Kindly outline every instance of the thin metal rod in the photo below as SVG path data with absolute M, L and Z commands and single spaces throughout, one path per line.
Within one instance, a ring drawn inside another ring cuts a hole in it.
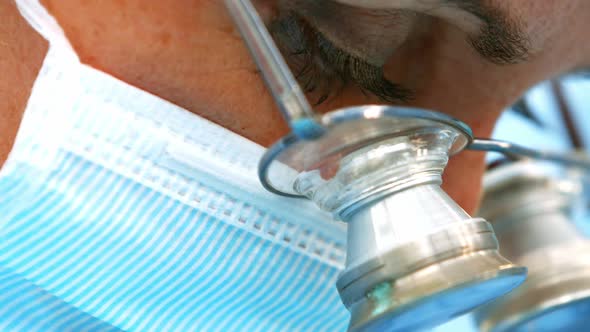
M 590 159 L 568 154 L 532 149 L 521 146 L 513 143 L 502 141 L 477 138 L 468 147 L 469 150 L 482 151 L 489 151 L 501 153 L 510 158 L 519 159 L 525 157 L 542 160 L 557 162 L 568 166 L 580 168 L 590 171 Z
M 304 139 L 315 138 L 323 133 L 322 127 L 314 120 L 314 113 L 303 92 L 278 49 L 255 8 L 249 0 L 225 0 L 225 4 L 264 78 L 267 85 L 279 107 L 283 116 L 296 136 Z
M 564 122 L 571 143 L 574 149 L 579 150 L 584 149 L 584 145 L 583 140 L 576 125 L 575 125 L 571 108 L 566 99 L 562 84 L 559 80 L 551 80 L 551 88 L 555 96 L 557 101 L 560 114 Z
M 544 127 L 544 124 L 535 116 L 530 107 L 525 97 L 523 97 L 518 101 L 511 107 L 513 111 L 532 121 L 534 124 L 540 127 Z

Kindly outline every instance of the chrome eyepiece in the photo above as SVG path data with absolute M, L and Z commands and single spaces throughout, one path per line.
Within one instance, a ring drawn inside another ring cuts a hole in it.
M 527 269 L 512 264 L 498 253 L 498 244 L 491 225 L 483 219 L 470 217 L 440 188 L 441 176 L 451 154 L 458 153 L 470 143 L 472 138 L 470 129 L 461 122 L 441 114 L 416 109 L 385 106 L 365 106 L 344 109 L 316 118 L 326 130 L 325 134 L 315 140 L 303 140 L 292 135 L 272 147 L 260 163 L 261 178 L 269 190 L 285 195 L 307 197 L 324 210 L 348 224 L 347 263 L 337 282 L 342 301 L 351 313 L 350 331 L 409 331 L 438 325 L 508 292 L 524 281 Z
M 579 179 L 569 179 L 561 174 L 559 169 L 551 168 L 538 162 L 521 162 L 497 168 L 488 173 L 485 179 L 485 194 L 480 214 L 492 222 L 500 243 L 502 254 L 521 265 L 528 266 L 529 276 L 526 282 L 513 292 L 502 298 L 477 310 L 476 319 L 482 331 L 506 332 L 511 331 L 586 331 L 590 325 L 590 243 L 575 227 L 570 218 L 570 209 L 579 197 L 581 188 Z

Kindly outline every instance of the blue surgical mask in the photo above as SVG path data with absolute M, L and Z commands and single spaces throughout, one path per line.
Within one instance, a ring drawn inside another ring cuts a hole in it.
M 163 100 L 80 63 L 59 26 L 37 1 L 17 0 L 21 13 L 50 41 L 50 48 L 31 95 L 13 152 L 0 174 L 0 331 L 237 331 L 344 331 L 349 319 L 335 286 L 337 275 L 344 264 L 345 228 L 307 202 L 279 197 L 266 192 L 257 181 L 256 164 L 265 150 L 258 145 Z

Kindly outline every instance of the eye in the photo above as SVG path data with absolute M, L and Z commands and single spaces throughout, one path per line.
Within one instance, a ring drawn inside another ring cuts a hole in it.
M 378 97 L 383 101 L 391 103 L 408 101 L 411 97 L 411 92 L 407 89 L 390 81 L 385 77 L 383 67 L 372 64 L 358 56 L 353 55 L 337 47 L 321 33 L 315 29 L 302 17 L 291 10 L 286 13 L 282 13 L 271 22 L 269 29 L 278 46 L 287 59 L 297 79 L 305 91 L 316 98 L 316 104 L 320 104 L 329 98 L 341 92 L 342 88 L 348 85 L 355 85 L 365 94 L 372 94 Z

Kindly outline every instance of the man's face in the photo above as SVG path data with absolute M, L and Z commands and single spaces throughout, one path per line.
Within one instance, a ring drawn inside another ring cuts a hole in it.
M 447 113 L 468 123 L 477 136 L 489 136 L 501 111 L 515 101 L 528 87 L 541 80 L 590 65 L 590 45 L 587 41 L 587 32 L 590 28 L 590 0 L 555 1 L 551 0 L 366 0 L 362 1 L 278 0 L 256 0 L 257 6 L 312 102 L 322 101 L 316 108 L 319 113 L 340 107 L 370 103 L 387 103 L 416 106 Z M 221 0 L 144 1 L 140 0 L 108 1 L 43 0 L 50 12 L 55 15 L 84 62 L 182 106 L 261 144 L 269 145 L 288 131 L 276 108 L 248 52 L 228 16 Z M 445 175 L 445 189 L 470 213 L 477 207 L 481 177 L 484 169 L 483 154 L 465 152 L 453 159 Z M 364 7 L 351 6 L 362 3 Z

